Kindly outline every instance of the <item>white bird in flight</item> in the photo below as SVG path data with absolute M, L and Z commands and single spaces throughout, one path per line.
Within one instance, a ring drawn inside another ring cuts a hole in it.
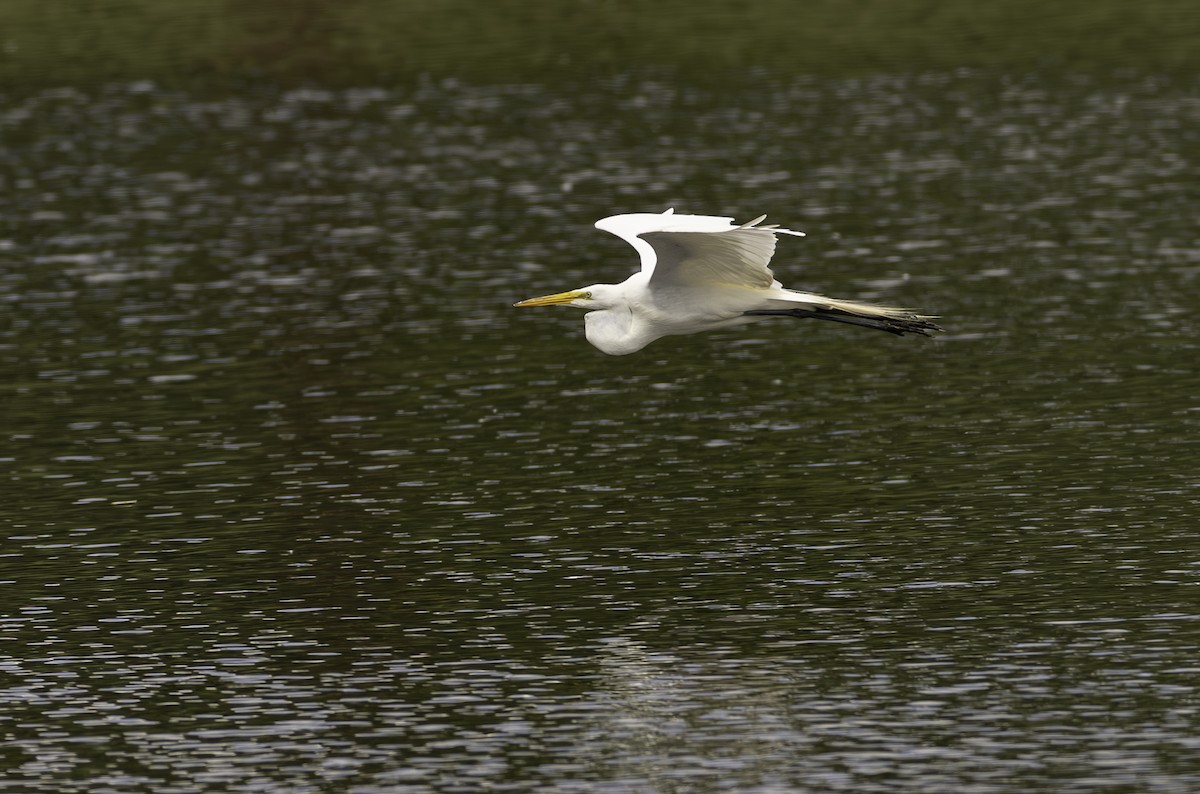
M 727 217 L 675 214 L 671 208 L 663 213 L 639 213 L 610 216 L 594 224 L 630 243 L 641 257 L 641 270 L 619 284 L 600 284 L 517 302 L 516 307 L 564 305 L 585 309 L 585 336 L 592 345 L 608 355 L 634 354 L 658 338 L 746 324 L 777 316 L 825 319 L 903 335 L 910 332 L 925 335 L 941 330 L 929 317 L 904 309 L 838 299 L 783 288 L 769 267 L 778 234 L 801 236 L 805 233 L 761 224 L 765 215 L 740 226 Z

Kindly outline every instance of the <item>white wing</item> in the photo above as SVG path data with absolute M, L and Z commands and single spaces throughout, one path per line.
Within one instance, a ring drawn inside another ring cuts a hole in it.
M 781 229 L 774 226 L 758 226 L 765 216 L 740 226 L 727 217 L 691 215 L 675 215 L 670 209 L 661 214 L 639 213 L 613 216 L 597 222 L 595 227 L 614 234 L 632 245 L 640 253 L 642 270 L 651 276 L 651 283 L 661 286 L 675 284 L 696 286 L 717 283 L 769 289 L 775 280 L 768 265 L 775 249 L 777 233 L 803 236 L 803 232 Z

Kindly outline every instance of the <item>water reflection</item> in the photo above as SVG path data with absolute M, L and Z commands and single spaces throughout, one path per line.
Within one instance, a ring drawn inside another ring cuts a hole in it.
M 0 345 L 6 383 L 5 516 L 0 699 L 10 720 L 10 789 L 72 791 L 326 786 L 406 790 L 741 790 L 1054 789 L 1095 784 L 1193 789 L 1196 541 L 1190 288 L 1199 258 L 1190 209 L 1190 138 L 1200 107 L 1188 89 L 1162 80 L 1019 82 L 966 74 L 772 85 L 750 98 L 629 80 L 571 95 L 537 87 L 428 84 L 415 90 L 299 91 L 203 100 L 142 84 L 6 98 L 0 106 L 0 285 L 6 310 Z M 585 345 L 576 315 L 518 316 L 508 305 L 547 286 L 626 274 L 628 251 L 589 226 L 607 213 L 669 207 L 750 217 L 766 210 L 810 234 L 777 268 L 799 286 L 939 309 L 951 331 L 931 345 L 787 322 L 663 342 L 636 359 L 608 360 Z

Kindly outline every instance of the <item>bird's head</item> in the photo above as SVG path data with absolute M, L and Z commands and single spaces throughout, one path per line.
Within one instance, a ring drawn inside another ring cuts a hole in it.
M 576 290 L 553 294 L 524 300 L 514 304 L 515 307 L 534 307 L 558 305 L 570 306 L 591 311 L 611 308 L 614 304 L 617 297 L 616 292 L 616 285 L 598 284 Z
M 515 303 L 515 307 L 532 307 L 558 305 L 571 306 L 586 310 L 585 320 L 585 334 L 589 342 L 608 355 L 623 355 L 637 351 L 654 339 L 655 335 L 637 334 L 631 333 L 634 327 L 634 316 L 631 305 L 624 292 L 627 283 L 619 285 L 607 284 L 597 284 L 577 290 L 534 298 Z

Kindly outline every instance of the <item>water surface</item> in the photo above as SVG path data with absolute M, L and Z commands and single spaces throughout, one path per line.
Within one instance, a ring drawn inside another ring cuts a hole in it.
M 257 90 L 214 101 L 135 82 L 0 100 L 0 352 L 6 392 L 0 621 L 5 791 L 1024 791 L 1191 791 L 1197 788 L 1197 430 L 1195 286 L 1200 260 L 1195 228 L 1200 107 L 1196 85 L 1163 78 L 1004 78 L 964 74 L 770 82 L 752 96 L 631 77 L 574 89 L 429 81 L 413 89 Z M 763 213 L 810 236 L 781 241 L 775 272 L 792 286 L 940 313 L 948 332 L 933 341 L 790 320 L 656 343 L 635 357 L 607 358 L 586 345 L 578 312 L 512 310 L 513 300 L 627 276 L 634 253 L 590 224 L 609 213 L 669 208 L 749 219 Z

